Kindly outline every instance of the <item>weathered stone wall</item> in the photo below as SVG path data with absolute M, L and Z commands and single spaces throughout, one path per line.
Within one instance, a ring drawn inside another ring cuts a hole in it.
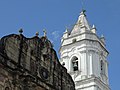
M 66 69 L 60 64 L 55 51 L 51 43 L 47 38 L 46 36 L 40 38 L 37 36 L 36 36 L 32 38 L 27 38 L 21 34 L 19 35 L 13 34 L 11 35 L 6 36 L 2 38 L 1 37 L 0 44 L 0 90 L 75 90 L 73 81 L 70 75 L 68 74 Z

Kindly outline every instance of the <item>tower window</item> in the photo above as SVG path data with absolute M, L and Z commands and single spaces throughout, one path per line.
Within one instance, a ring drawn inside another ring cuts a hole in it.
M 78 71 L 78 61 L 73 61 L 73 71 Z
M 78 71 L 78 58 L 77 57 L 73 57 L 72 60 L 72 65 L 73 71 Z

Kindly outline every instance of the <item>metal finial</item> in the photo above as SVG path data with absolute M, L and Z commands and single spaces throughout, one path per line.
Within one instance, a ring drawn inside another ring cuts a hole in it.
M 39 32 L 36 32 L 36 36 L 40 35 L 39 34 Z
M 20 28 L 19 33 L 22 34 L 23 32 L 22 28 L 21 30 Z
M 43 29 L 44 35 L 45 38 L 47 33 L 46 30 L 46 29 Z
M 83 15 L 87 16 L 85 14 L 86 10 L 82 9 L 82 12 L 79 14 Z
M 86 11 L 85 9 L 82 10 L 84 14 Z
M 101 38 L 104 38 L 104 35 L 102 33 Z

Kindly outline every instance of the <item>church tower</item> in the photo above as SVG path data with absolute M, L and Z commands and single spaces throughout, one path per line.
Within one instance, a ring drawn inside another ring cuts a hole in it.
M 107 57 L 109 53 L 106 48 L 105 45 L 105 39 L 103 36 L 99 37 L 98 37 L 96 32 L 96 28 L 93 24 L 92 28 L 89 24 L 85 14 L 85 10 L 83 10 L 78 18 L 78 20 L 71 31 L 66 30 L 63 35 L 61 39 L 61 45 L 59 53 L 60 53 L 60 61 L 63 66 L 66 67 L 67 71 L 72 77 L 75 83 L 76 90 L 110 90 L 109 86 L 108 75 L 108 64 Z

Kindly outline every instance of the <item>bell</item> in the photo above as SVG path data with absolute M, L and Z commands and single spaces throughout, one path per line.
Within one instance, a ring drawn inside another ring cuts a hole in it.
M 73 68 L 78 67 L 77 64 L 77 62 L 74 62 L 73 67 L 75 67 Z

